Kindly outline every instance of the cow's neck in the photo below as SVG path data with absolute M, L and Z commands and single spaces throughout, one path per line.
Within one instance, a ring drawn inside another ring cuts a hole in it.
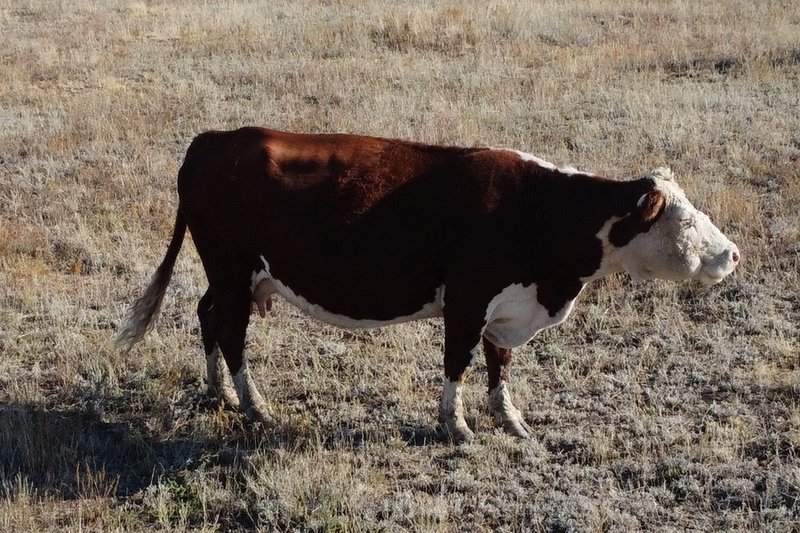
M 542 210 L 543 215 L 554 221 L 562 221 L 567 217 L 577 217 L 567 224 L 571 232 L 571 238 L 562 240 L 561 253 L 569 255 L 579 263 L 584 254 L 594 254 L 590 235 L 602 241 L 602 258 L 598 267 L 596 255 L 594 260 L 586 256 L 587 264 L 594 263 L 593 270 L 580 272 L 580 280 L 583 284 L 619 272 L 629 272 L 635 279 L 646 277 L 646 273 L 638 272 L 625 247 L 617 248 L 609 243 L 609 233 L 613 224 L 632 211 L 640 197 L 654 188 L 653 180 L 643 179 L 628 181 L 620 181 L 579 173 L 566 175 L 558 169 L 546 171 L 548 176 L 539 175 L 546 188 L 534 192 L 533 196 L 553 198 L 548 204 L 544 205 L 537 201 L 536 209 Z M 580 235 L 585 235 L 590 241 L 583 239 Z
M 623 249 L 617 248 L 610 244 L 608 240 L 608 233 L 612 224 L 621 218 L 619 217 L 612 217 L 603 227 L 597 236 L 603 243 L 603 257 L 600 266 L 596 272 L 591 275 L 581 279 L 582 283 L 586 283 L 609 276 L 609 275 L 621 272 L 628 272 L 636 280 L 640 279 L 639 273 L 626 268 L 626 258 Z
M 628 214 L 641 196 L 652 190 L 653 184 L 651 180 L 641 179 L 636 181 L 620 182 L 606 182 L 604 186 L 621 191 L 620 195 L 612 195 L 607 209 L 608 217 L 596 234 L 597 238 L 601 240 L 603 248 L 603 256 L 600 267 L 595 273 L 582 279 L 584 283 L 605 277 L 612 274 L 622 272 L 628 273 L 636 281 L 650 278 L 646 271 L 642 269 L 631 255 L 631 250 L 626 246 L 619 247 L 612 245 L 609 241 L 609 234 L 614 224 Z

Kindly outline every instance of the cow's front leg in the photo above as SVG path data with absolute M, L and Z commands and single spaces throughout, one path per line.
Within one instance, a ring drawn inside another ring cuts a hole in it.
M 507 382 L 507 366 L 511 360 L 511 350 L 499 347 L 484 337 L 483 341 L 489 381 L 489 404 L 491 412 L 497 424 L 503 427 L 506 432 L 519 438 L 529 438 L 531 429 L 526 423 L 520 411 L 512 404 Z
M 462 396 L 462 389 L 466 370 L 472 362 L 477 351 L 483 321 L 476 320 L 472 324 L 464 320 L 464 316 L 455 313 L 449 314 L 446 303 L 445 314 L 445 355 L 444 359 L 445 373 L 442 393 L 439 410 L 439 420 L 455 443 L 471 442 L 475 435 L 468 426 L 464 417 L 465 413 Z M 455 306 L 450 304 L 449 310 L 454 311 Z

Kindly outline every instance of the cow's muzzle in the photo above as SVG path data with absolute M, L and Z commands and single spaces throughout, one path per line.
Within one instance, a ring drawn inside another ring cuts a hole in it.
M 708 285 L 712 285 L 718 283 L 731 274 L 741 260 L 741 254 L 738 248 L 735 244 L 731 243 L 729 247 L 714 256 L 708 261 L 704 263 L 700 273 L 699 280 Z

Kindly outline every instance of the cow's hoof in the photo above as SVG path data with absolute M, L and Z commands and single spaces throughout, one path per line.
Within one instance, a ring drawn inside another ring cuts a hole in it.
M 489 406 L 496 423 L 500 426 L 509 434 L 516 437 L 526 439 L 530 438 L 531 429 L 525 422 L 521 412 L 512 404 L 509 391 L 505 382 L 501 380 L 501 383 L 489 393 Z
M 251 406 L 248 408 L 242 410 L 249 424 L 261 426 L 263 428 L 268 428 L 273 427 L 277 424 L 275 418 L 269 414 L 265 406 Z
M 515 437 L 523 439 L 530 439 L 531 428 L 522 420 L 518 419 L 507 418 L 502 421 L 502 426 L 505 432 Z
M 502 411 L 494 411 L 493 413 L 496 423 L 503 428 L 505 432 L 513 436 L 524 439 L 528 439 L 533 431 L 529 425 L 525 422 L 521 413 L 516 408 L 512 408 Z
M 239 399 L 234 390 L 229 384 L 224 384 L 216 387 L 209 385 L 207 390 L 207 394 L 209 397 L 216 398 L 222 401 L 227 405 L 235 409 L 239 407 L 240 405 Z
M 444 431 L 453 443 L 458 444 L 466 444 L 472 442 L 475 436 L 473 431 L 463 422 L 461 423 L 451 424 L 445 423 L 442 425 Z

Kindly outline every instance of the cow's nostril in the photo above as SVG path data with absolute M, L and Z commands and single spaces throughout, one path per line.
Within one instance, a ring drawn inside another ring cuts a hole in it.
M 740 255 L 738 251 L 733 251 L 732 254 L 732 260 L 734 263 L 738 263 L 740 259 Z

